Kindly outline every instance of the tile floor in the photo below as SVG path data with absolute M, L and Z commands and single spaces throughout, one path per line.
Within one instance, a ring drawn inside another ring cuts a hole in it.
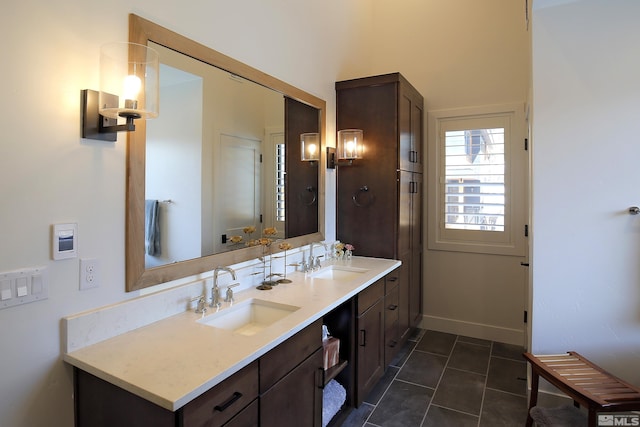
M 433 331 L 418 330 L 403 348 L 380 381 L 361 406 L 352 412 L 341 426 L 348 427 L 399 426 L 406 427 L 475 427 L 524 426 L 527 414 L 526 363 L 522 357 L 523 347 Z

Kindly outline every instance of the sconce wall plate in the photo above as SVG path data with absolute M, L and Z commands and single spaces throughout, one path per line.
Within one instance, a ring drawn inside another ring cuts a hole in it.
M 108 118 L 99 114 L 99 92 L 92 90 L 86 89 L 81 91 L 81 116 L 82 138 L 92 139 L 113 142 L 117 141 L 117 131 L 100 132 L 100 129 L 117 125 L 117 119 Z M 111 105 L 118 106 L 118 97 L 115 95 L 111 95 L 113 98 Z
M 326 160 L 326 169 L 334 169 L 338 166 L 351 166 L 354 164 L 352 159 L 345 160 L 341 160 L 337 158 L 336 147 L 327 147 L 326 150 L 327 155 Z
M 332 147 L 327 147 L 326 150 L 327 156 L 326 163 L 327 161 L 326 168 L 329 169 L 335 169 L 336 167 L 336 148 Z

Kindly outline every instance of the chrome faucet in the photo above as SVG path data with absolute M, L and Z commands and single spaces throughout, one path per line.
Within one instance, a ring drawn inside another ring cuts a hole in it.
M 314 259 L 313 252 L 314 245 L 319 245 L 323 247 L 325 251 L 325 255 L 327 251 L 327 247 L 325 243 L 319 242 L 312 242 L 310 245 L 310 252 L 307 264 L 307 268 L 312 271 L 313 270 L 320 267 L 320 259 L 319 261 L 320 256 L 319 256 L 315 258 Z
M 220 271 L 225 271 L 230 273 L 234 281 L 237 280 L 235 271 L 229 267 L 225 267 L 219 266 L 214 268 L 213 281 L 211 300 L 210 307 L 214 307 L 219 308 L 222 304 L 220 300 L 220 289 L 218 285 L 218 275 Z

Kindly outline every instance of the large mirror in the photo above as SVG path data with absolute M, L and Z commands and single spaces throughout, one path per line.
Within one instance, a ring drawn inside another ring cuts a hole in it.
M 136 123 L 136 131 L 129 134 L 127 155 L 126 290 L 131 291 L 211 270 L 216 266 L 233 264 L 261 256 L 262 248 L 246 246 L 247 241 L 260 235 L 260 230 L 273 226 L 278 232 L 277 238 L 285 239 L 295 247 L 323 239 L 324 183 L 322 162 L 301 162 L 300 157 L 300 134 L 311 132 L 323 133 L 325 122 L 325 102 L 309 94 L 136 15 L 130 16 L 130 41 L 151 46 L 160 52 L 161 70 L 160 117 L 153 121 Z M 255 227 L 255 233 L 245 233 L 246 227 Z

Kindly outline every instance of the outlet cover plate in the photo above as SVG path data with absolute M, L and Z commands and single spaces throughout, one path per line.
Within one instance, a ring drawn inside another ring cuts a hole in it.
M 99 281 L 100 267 L 98 259 L 80 259 L 80 281 L 79 290 L 86 290 L 95 288 L 99 287 Z

